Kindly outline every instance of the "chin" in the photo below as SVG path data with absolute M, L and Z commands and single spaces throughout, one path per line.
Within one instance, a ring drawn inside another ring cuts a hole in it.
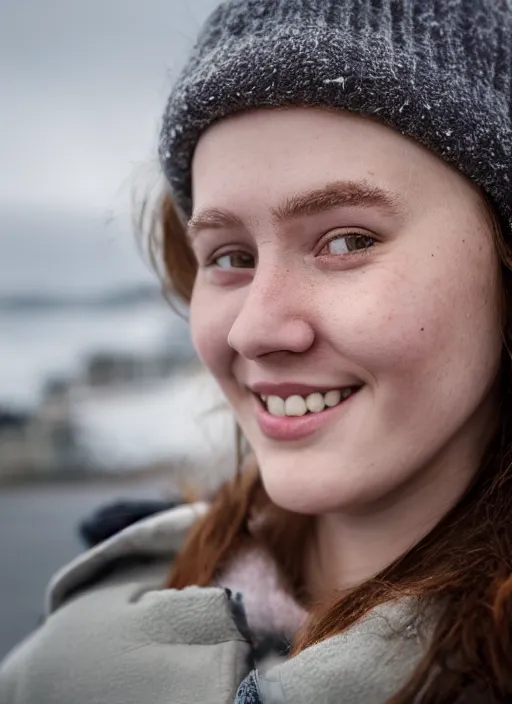
M 308 462 L 303 464 L 296 460 L 288 465 L 282 458 L 277 458 L 273 461 L 266 458 L 259 462 L 259 467 L 264 487 L 271 500 L 277 505 L 286 510 L 306 515 L 317 515 L 342 510 L 358 498 L 346 487 L 340 486 L 339 467 L 336 472 L 337 477 L 333 477 L 334 472 L 329 477 L 329 472 L 311 472 Z

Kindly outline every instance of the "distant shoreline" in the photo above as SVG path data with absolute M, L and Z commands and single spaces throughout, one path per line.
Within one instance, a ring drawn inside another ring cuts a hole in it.
M 0 293 L 0 312 L 45 312 L 57 310 L 81 310 L 122 308 L 130 305 L 145 303 L 167 303 L 161 288 L 151 285 L 142 285 L 121 288 L 96 294 L 64 296 L 60 294 L 36 293 Z
M 94 488 L 98 487 L 135 486 L 146 483 L 150 480 L 163 480 L 168 488 L 178 492 L 171 461 L 155 463 L 126 471 L 93 471 L 89 469 L 74 473 L 56 472 L 52 474 L 37 475 L 31 474 L 22 474 L 5 478 L 0 478 L 0 494 L 6 491 L 20 491 L 36 489 L 41 490 L 68 489 L 72 488 L 77 490 Z

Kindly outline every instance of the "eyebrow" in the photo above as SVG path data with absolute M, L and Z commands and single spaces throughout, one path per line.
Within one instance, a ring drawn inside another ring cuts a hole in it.
M 275 224 L 283 224 L 295 219 L 302 217 L 314 216 L 339 207 L 353 207 L 378 208 L 394 215 L 399 215 L 404 209 L 402 202 L 398 195 L 380 187 L 372 185 L 364 181 L 337 181 L 329 183 L 322 187 L 302 194 L 297 194 L 288 198 L 276 208 L 272 208 L 272 216 Z M 241 218 L 229 211 L 216 208 L 207 208 L 192 216 L 187 225 L 187 236 L 191 241 L 202 229 L 217 229 L 234 228 L 244 226 Z

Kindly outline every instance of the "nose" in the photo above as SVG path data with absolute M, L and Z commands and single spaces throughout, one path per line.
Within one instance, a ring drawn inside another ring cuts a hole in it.
M 264 269 L 259 266 L 242 302 L 228 335 L 228 344 L 239 354 L 247 359 L 254 360 L 268 354 L 283 352 L 304 353 L 314 344 L 314 331 L 306 315 L 307 303 L 307 295 L 298 277 L 277 267 Z

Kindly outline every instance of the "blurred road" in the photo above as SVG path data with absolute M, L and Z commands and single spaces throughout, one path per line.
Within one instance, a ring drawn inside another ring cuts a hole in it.
M 41 617 L 45 587 L 55 571 L 84 549 L 76 530 L 77 523 L 92 510 L 106 502 L 124 498 L 161 498 L 170 485 L 166 479 L 152 477 L 143 479 L 128 479 L 121 482 L 109 481 L 62 485 L 57 484 L 0 488 L 0 660 L 24 637 L 36 627 Z

